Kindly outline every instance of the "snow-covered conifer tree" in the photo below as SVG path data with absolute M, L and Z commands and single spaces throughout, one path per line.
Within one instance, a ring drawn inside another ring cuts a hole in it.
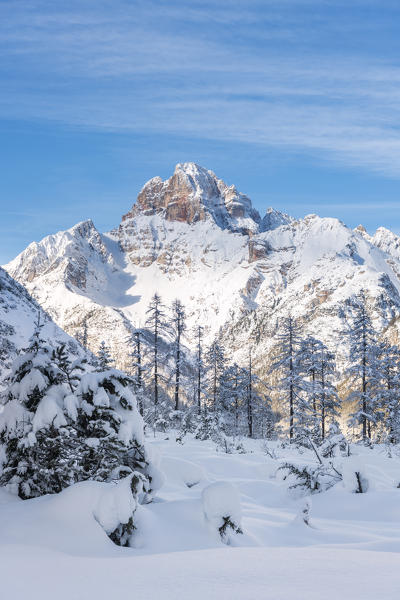
M 109 347 L 103 339 L 100 344 L 99 349 L 97 353 L 97 366 L 96 370 L 100 372 L 108 369 L 112 368 L 113 364 L 113 359 L 112 359 Z
M 320 411 L 321 433 L 321 439 L 324 440 L 326 435 L 327 422 L 331 424 L 335 422 L 335 419 L 339 414 L 341 406 L 341 400 L 337 392 L 336 387 L 332 380 L 336 372 L 336 365 L 334 353 L 329 351 L 323 343 L 318 356 L 318 363 L 319 365 L 317 373 L 319 378 L 318 383 L 318 406 Z
M 132 475 L 131 491 L 136 503 L 142 497 L 149 501 L 156 483 L 153 479 L 154 472 L 151 468 L 144 444 L 143 423 L 138 411 L 131 378 L 118 370 L 108 370 L 104 372 L 87 373 L 82 377 L 78 391 L 78 396 L 80 401 L 76 426 L 82 445 L 80 452 L 80 467 L 79 480 L 93 480 L 111 482 Z M 125 545 L 133 529 L 133 517 L 127 524 L 121 524 L 110 536 L 115 543 Z
M 85 369 L 86 359 L 78 359 L 72 360 L 66 349 L 66 344 L 62 344 L 52 351 L 52 362 L 60 371 L 63 377 L 63 379 L 67 384 L 72 394 L 80 381 L 80 378 Z
M 130 368 L 133 378 L 136 396 L 137 398 L 139 411 L 142 417 L 144 414 L 144 377 L 143 377 L 145 369 L 143 360 L 142 341 L 142 333 L 140 329 L 136 328 L 127 338 L 128 345 L 132 348 L 129 353 L 129 357 L 131 361 Z
M 301 419 L 296 433 L 301 433 L 303 426 L 303 420 L 308 408 L 304 404 L 305 402 L 303 394 L 305 387 L 305 383 L 302 376 L 300 347 L 301 343 L 301 329 L 294 319 L 291 315 L 282 321 L 278 335 L 279 343 L 278 353 L 275 361 L 272 366 L 271 371 L 277 371 L 281 374 L 280 383 L 280 390 L 283 398 L 289 406 L 289 437 L 291 441 L 295 438 L 295 422 L 296 418 Z
M 80 399 L 77 423 L 77 429 L 81 438 L 85 440 L 86 449 L 82 456 L 82 465 L 83 473 L 80 479 L 93 479 L 103 481 L 109 480 L 116 469 L 123 468 L 134 471 L 137 466 L 136 462 L 144 464 L 144 457 L 140 451 L 136 451 L 137 442 L 135 438 L 141 419 L 136 415 L 137 409 L 135 397 L 131 389 L 132 381 L 128 376 L 117 370 L 108 370 L 104 372 L 87 373 L 82 377 L 78 392 Z
M 226 368 L 221 378 L 220 387 L 220 400 L 221 398 L 220 406 L 223 412 L 229 420 L 229 426 L 227 433 L 236 436 L 243 432 L 245 428 L 247 408 L 247 379 L 245 371 L 236 363 Z
M 201 414 L 202 408 L 202 401 L 201 401 L 204 389 L 204 381 L 206 370 L 203 358 L 203 349 L 202 345 L 203 331 L 203 327 L 199 325 L 195 328 L 196 346 L 195 371 L 196 371 L 196 402 L 197 406 L 198 414 Z
M 400 437 L 400 349 L 386 342 L 381 342 L 378 348 L 378 358 L 379 384 L 377 392 L 376 401 L 379 413 L 379 418 L 383 423 L 387 433 L 387 439 L 392 443 L 400 443 Z
M 356 296 L 348 300 L 345 307 L 346 328 L 344 332 L 349 337 L 349 353 L 350 365 L 348 373 L 358 387 L 351 397 L 357 401 L 357 408 L 351 418 L 351 424 L 361 424 L 361 434 L 364 441 L 371 437 L 371 424 L 375 423 L 377 406 L 375 385 L 377 380 L 377 335 L 368 311 L 366 293 L 362 289 Z
M 226 368 L 226 363 L 225 352 L 221 344 L 218 335 L 208 349 L 206 355 L 206 359 L 208 374 L 208 395 L 211 406 L 214 411 L 218 411 L 224 386 L 223 376 Z
M 248 369 L 246 373 L 247 387 L 247 403 L 247 415 L 248 435 L 251 439 L 253 437 L 253 433 L 254 409 L 254 391 L 253 378 L 252 357 L 251 346 L 249 352 L 249 358 Z
M 165 334 L 168 329 L 168 324 L 163 304 L 159 295 L 155 293 L 152 298 L 148 307 L 146 324 L 152 332 L 152 347 L 153 353 L 152 361 L 153 383 L 154 395 L 153 399 L 154 403 L 154 424 L 157 419 L 157 415 L 159 399 L 159 381 L 160 375 L 159 371 L 160 355 L 160 339 L 162 334 Z
M 321 341 L 311 336 L 307 336 L 301 343 L 300 351 L 301 369 L 303 375 L 306 379 L 305 392 L 308 397 L 307 405 L 303 405 L 303 409 L 307 411 L 307 420 L 309 424 L 309 434 L 313 440 L 318 442 L 325 439 L 327 419 L 331 422 L 337 416 L 340 405 L 340 400 L 337 394 L 336 389 L 332 381 L 332 377 L 335 373 L 335 357 Z
M 182 343 L 182 336 L 186 328 L 186 320 L 185 310 L 180 300 L 176 299 L 172 305 L 172 314 L 170 320 L 170 326 L 172 331 L 174 348 L 174 377 L 175 381 L 174 390 L 174 399 L 175 411 L 179 410 L 179 403 L 180 383 L 181 373 L 182 351 L 181 345 Z
M 6 485 L 14 492 L 24 499 L 60 491 L 73 481 L 75 456 L 74 449 L 74 435 L 68 428 L 69 421 L 64 402 L 69 390 L 66 384 L 66 375 L 53 361 L 51 349 L 41 337 L 42 324 L 39 313 L 28 347 L 18 356 L 13 365 L 4 396 L 4 409 L 0 416 L 0 430 L 1 440 L 5 445 L 6 459 L 0 479 L 1 485 Z M 67 364 L 64 356 L 63 365 Z

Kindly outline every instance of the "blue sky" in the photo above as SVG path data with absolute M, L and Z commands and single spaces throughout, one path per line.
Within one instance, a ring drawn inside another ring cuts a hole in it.
M 400 34 L 400 5 L 399 1 L 337 0 L 223 0 L 215 1 L 57 0 L 48 1 L 2 0 L 0 4 L 0 162 L 0 264 L 8 261 L 32 241 L 91 217 L 100 230 L 111 229 L 131 206 L 143 184 L 152 176 L 169 177 L 177 162 L 196 161 L 250 196 L 261 213 L 270 205 L 299 217 L 312 212 L 327 216 L 337 216 L 353 227 L 361 222 L 371 231 L 381 224 L 400 233 Z

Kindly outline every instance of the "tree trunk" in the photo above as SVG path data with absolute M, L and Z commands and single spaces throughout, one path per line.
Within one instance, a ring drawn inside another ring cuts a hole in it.
M 292 442 L 294 435 L 294 397 L 293 374 L 293 334 L 291 326 L 289 336 L 290 336 L 289 341 L 290 346 L 289 347 L 290 358 L 289 365 L 290 375 L 289 398 L 289 437 Z
M 137 371 L 136 370 L 137 376 L 137 385 L 139 393 L 139 411 L 142 417 L 144 413 L 143 401 L 142 390 L 142 373 L 141 356 L 141 352 L 140 331 L 135 331 L 136 345 L 137 363 L 136 367 Z
M 367 411 L 366 392 L 367 391 L 366 370 L 366 355 L 367 351 L 366 344 L 366 336 L 365 325 L 363 331 L 363 346 L 362 369 L 362 409 L 363 413 L 362 418 L 362 434 L 364 442 L 367 438 L 367 419 L 366 415 Z
M 179 333 L 180 324 L 178 324 L 177 346 L 176 353 L 176 366 L 175 389 L 175 410 L 177 411 L 179 408 L 179 398 L 180 378 L 180 356 L 181 352 L 180 347 L 180 331 Z
M 248 423 L 248 427 L 249 437 L 252 438 L 253 436 L 253 425 L 252 402 L 252 365 L 251 350 L 249 356 L 249 375 L 248 392 L 247 415 Z
M 322 364 L 321 369 L 321 381 L 322 387 L 321 408 L 321 437 L 323 441 L 325 438 L 325 382 L 324 371 L 324 367 Z
M 154 404 L 156 408 L 158 401 L 158 323 L 157 318 L 155 322 L 154 333 Z

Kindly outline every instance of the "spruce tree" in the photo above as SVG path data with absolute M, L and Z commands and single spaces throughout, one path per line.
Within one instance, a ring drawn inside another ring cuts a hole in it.
M 152 361 L 153 381 L 154 397 L 153 395 L 154 409 L 154 413 L 153 417 L 155 427 L 158 414 L 159 392 L 159 384 L 160 374 L 159 370 L 160 364 L 160 355 L 161 351 L 160 344 L 162 334 L 167 332 L 168 328 L 168 325 L 164 308 L 160 297 L 156 292 L 152 298 L 148 307 L 146 324 L 152 332 L 152 341 L 153 353 Z
M 77 386 L 80 380 L 80 378 L 85 369 L 86 359 L 81 359 L 71 360 L 65 344 L 62 344 L 52 351 L 52 362 L 60 371 L 63 377 L 63 379 L 67 384 L 71 393 L 73 393 Z
M 5 447 L 6 459 L 0 479 L 0 484 L 5 485 L 24 499 L 60 491 L 73 482 L 76 459 L 74 432 L 68 428 L 70 420 L 63 402 L 69 390 L 65 383 L 66 379 L 65 373 L 53 362 L 53 353 L 41 336 L 42 323 L 39 314 L 29 344 L 14 362 L 4 395 L 4 407 L 0 420 L 0 438 Z
M 180 300 L 176 299 L 172 305 L 172 315 L 170 321 L 170 327 L 173 335 L 174 355 L 174 376 L 175 380 L 174 391 L 174 399 L 175 411 L 178 411 L 179 407 L 179 400 L 182 356 L 182 350 L 181 346 L 182 342 L 182 336 L 186 328 L 186 324 L 185 319 L 186 319 L 185 310 Z
M 202 345 L 203 333 L 203 327 L 199 325 L 195 328 L 196 348 L 195 362 L 196 380 L 196 401 L 198 414 L 201 414 L 202 408 L 202 397 L 203 393 L 205 372 L 206 372 L 205 365 L 203 359 L 203 349 Z
M 295 434 L 301 435 L 303 428 L 303 418 L 306 413 L 304 403 L 304 398 L 303 394 L 305 387 L 304 380 L 302 376 L 300 347 L 301 345 L 301 329 L 294 319 L 291 315 L 281 321 L 279 334 L 278 335 L 279 345 L 276 359 L 271 368 L 272 372 L 278 371 L 281 375 L 280 380 L 280 390 L 283 396 L 284 401 L 288 404 L 289 410 L 289 440 L 294 442 Z M 297 431 L 295 432 L 295 420 L 299 421 L 297 424 Z
M 305 379 L 304 392 L 308 398 L 308 402 L 303 404 L 303 409 L 306 413 L 303 420 L 308 422 L 309 435 L 315 442 L 319 442 L 325 438 L 327 419 L 332 422 L 338 414 L 338 410 L 340 406 L 340 400 L 337 394 L 335 386 L 332 382 L 332 378 L 335 374 L 335 357 L 321 341 L 312 336 L 308 336 L 301 342 L 300 351 L 300 366 L 302 374 Z
M 97 366 L 96 370 L 100 372 L 109 369 L 113 367 L 113 359 L 112 359 L 109 346 L 108 346 L 103 339 L 100 344 L 99 349 L 97 353 Z
M 339 412 L 341 407 L 341 401 L 339 397 L 333 380 L 336 374 L 336 365 L 334 353 L 329 351 L 324 344 L 321 344 L 318 356 L 318 368 L 317 372 L 319 377 L 318 386 L 318 397 L 320 414 L 321 430 L 321 439 L 324 440 L 326 435 L 327 422 L 331 424 L 335 423 L 335 419 L 339 416 Z
M 108 370 L 104 372 L 88 373 L 82 377 L 78 392 L 80 403 L 76 427 L 81 443 L 79 480 L 91 480 L 111 482 L 131 476 L 131 492 L 137 505 L 140 495 L 144 494 L 145 502 L 150 499 L 153 491 L 152 474 L 143 440 L 142 422 L 137 409 L 136 399 L 132 390 L 133 386 L 132 378 L 117 370 Z M 133 516 L 128 522 L 119 526 L 110 536 L 113 541 L 120 545 L 127 545 L 134 528 Z
M 377 386 L 377 392 L 376 399 L 378 419 L 383 422 L 387 434 L 387 438 L 390 443 L 400 443 L 400 350 L 397 346 L 391 345 L 384 341 L 378 345 L 377 376 L 379 382 Z
M 206 359 L 208 375 L 208 395 L 212 408 L 216 413 L 220 408 L 220 403 L 223 392 L 224 384 L 223 377 L 226 367 L 226 363 L 225 352 L 221 344 L 218 335 L 208 349 L 206 355 Z
M 252 357 L 252 352 L 250 347 L 249 352 L 249 361 L 247 375 L 247 415 L 248 435 L 251 439 L 253 436 L 253 425 L 254 409 L 253 402 L 254 404 L 253 380 Z
M 351 398 L 357 401 L 357 410 L 352 414 L 350 424 L 361 424 L 361 436 L 364 441 L 371 438 L 371 426 L 375 421 L 375 413 L 377 408 L 375 391 L 377 359 L 377 335 L 367 308 L 367 299 L 365 291 L 361 290 L 357 295 L 346 302 L 344 315 L 346 322 L 345 334 L 349 340 L 349 354 L 350 366 L 347 372 L 359 389 L 352 393 Z
M 220 402 L 221 412 L 229 418 L 229 427 L 226 432 L 236 437 L 244 431 L 244 427 L 246 411 L 247 389 L 247 380 L 245 371 L 239 367 L 237 363 L 234 364 L 225 369 L 220 380 Z
M 138 409 L 142 417 L 144 414 L 144 371 L 145 369 L 143 360 L 142 341 L 142 334 L 141 330 L 137 328 L 127 337 L 127 342 L 131 349 L 129 355 L 131 362 L 130 366 L 132 372 L 135 390 L 138 402 Z

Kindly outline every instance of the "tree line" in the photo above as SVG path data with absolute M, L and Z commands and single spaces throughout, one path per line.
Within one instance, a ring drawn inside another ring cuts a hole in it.
M 138 394 L 141 414 L 154 429 L 173 427 L 202 432 L 204 436 L 216 431 L 229 436 L 272 437 L 287 432 L 290 441 L 306 445 L 324 442 L 330 431 L 337 431 L 340 423 L 345 424 L 357 439 L 400 442 L 400 351 L 398 347 L 380 338 L 371 318 L 366 292 L 362 289 L 358 294 L 344 303 L 340 313 L 343 325 L 339 340 L 349 349 L 344 372 L 338 373 L 336 353 L 313 335 L 304 335 L 300 320 L 290 315 L 280 321 L 274 349 L 267 358 L 270 365 L 266 382 L 254 373 L 251 348 L 245 365 L 230 361 L 219 333 L 208 346 L 204 344 L 204 328 L 201 324 L 188 333 L 185 306 L 176 299 L 168 310 L 158 293 L 154 294 L 148 307 L 145 327 L 134 331 L 127 340 L 130 347 L 130 367 Z M 351 391 L 343 400 L 336 387 L 343 379 Z M 344 401 L 353 409 L 348 420 L 343 422 Z M 190 339 L 191 351 L 182 345 Z M 184 363 L 187 371 L 183 377 Z

